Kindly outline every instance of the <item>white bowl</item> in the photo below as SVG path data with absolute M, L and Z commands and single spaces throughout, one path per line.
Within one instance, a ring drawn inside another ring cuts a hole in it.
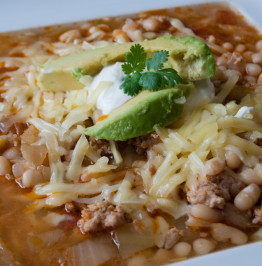
M 224 2 L 220 0 L 44 0 L 40 1 L 30 0 L 7 0 L 1 2 L 0 32 L 22 29 L 27 28 L 72 22 L 102 17 L 107 16 L 111 16 L 125 14 L 130 14 L 144 10 L 173 7 L 178 6 L 195 3 L 218 2 Z M 238 6 L 240 10 L 250 21 L 254 22 L 258 25 L 262 25 L 262 18 L 261 14 L 262 6 L 262 1 L 258 0 L 231 0 L 230 3 Z
M 40 1 L 30 0 L 11 0 L 1 3 L 0 32 L 4 32 L 28 28 L 79 21 L 107 16 L 121 15 L 130 14 L 144 10 L 173 7 L 178 6 L 195 3 L 218 2 L 223 2 L 219 0 L 44 0 Z M 211 254 L 198 257 L 182 262 L 171 265 L 178 266 L 245 266 L 262 265 L 261 258 L 262 242 L 258 242 L 217 252 Z M 258 0 L 234 0 L 229 3 L 235 6 L 243 13 L 250 23 L 255 24 L 258 28 L 262 26 L 262 1 Z

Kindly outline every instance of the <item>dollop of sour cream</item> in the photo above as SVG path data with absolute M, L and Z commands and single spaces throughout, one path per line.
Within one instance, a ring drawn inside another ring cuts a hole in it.
M 120 86 L 125 75 L 122 70 L 122 63 L 118 62 L 112 65 L 106 66 L 95 76 L 90 85 L 84 87 L 90 92 L 94 91 L 98 87 L 101 82 L 110 82 L 111 84 L 104 89 L 100 94 L 97 99 L 96 108 L 103 114 L 101 115 L 106 115 L 110 113 L 110 112 L 123 104 L 127 101 L 133 97 L 124 93 L 120 88 Z

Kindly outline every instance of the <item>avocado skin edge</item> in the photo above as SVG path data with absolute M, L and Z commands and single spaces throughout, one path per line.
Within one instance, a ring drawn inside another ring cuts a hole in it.
M 50 61 L 43 65 L 37 77 L 38 83 L 41 89 L 55 91 L 65 91 L 75 89 L 81 89 L 85 86 L 77 81 L 72 74 L 72 70 L 76 67 L 83 68 L 92 76 L 96 74 L 107 64 L 111 64 L 118 61 L 122 63 L 125 59 L 125 53 L 137 42 L 129 42 L 131 43 L 114 44 L 104 47 L 73 54 Z M 161 50 L 165 50 L 169 51 L 169 57 L 165 67 L 173 67 L 185 81 L 193 81 L 211 77 L 215 72 L 215 61 L 212 52 L 206 44 L 192 36 L 176 37 L 170 36 L 161 37 L 154 40 L 146 40 L 140 43 L 144 48 L 149 57 L 155 52 Z
M 153 131 L 155 126 L 165 127 L 175 121 L 183 111 L 183 104 L 175 103 L 175 100 L 183 96 L 187 96 L 194 87 L 191 83 L 186 85 L 178 85 L 174 88 L 170 88 L 154 92 L 143 91 L 133 98 L 118 108 L 111 112 L 109 116 L 101 122 L 97 122 L 94 126 L 90 127 L 85 130 L 86 135 L 99 139 L 121 141 L 147 134 Z

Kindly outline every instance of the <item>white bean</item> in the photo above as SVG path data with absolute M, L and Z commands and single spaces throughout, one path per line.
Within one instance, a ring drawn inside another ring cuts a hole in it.
M 132 21 L 128 21 L 130 22 L 126 22 L 123 26 L 122 28 L 124 32 L 130 31 L 134 31 L 138 29 L 138 24 Z
M 210 208 L 208 206 L 201 204 L 195 204 L 197 205 L 193 205 L 190 211 L 192 216 L 196 217 L 197 218 L 212 222 L 217 222 L 222 220 L 223 218 L 222 213 L 221 215 L 220 211 Z
M 206 254 L 210 252 L 215 248 L 215 242 L 207 239 L 201 238 L 198 239 L 196 239 L 193 243 L 193 248 L 197 255 L 201 255 Z
M 34 169 L 29 169 L 25 171 L 22 176 L 22 185 L 27 188 L 43 182 L 43 177 L 42 172 Z
M 243 78 L 249 83 L 256 83 L 257 80 L 256 77 L 248 75 L 247 75 Z
M 3 156 L 10 160 L 20 159 L 19 158 L 21 157 L 21 153 L 20 152 L 17 148 L 13 147 L 12 147 L 8 149 L 3 153 Z
M 262 54 L 260 53 L 254 53 L 252 56 L 252 62 L 255 64 L 262 64 Z
M 239 192 L 236 196 L 234 200 L 234 204 L 238 209 L 242 211 L 246 211 L 253 207 L 260 197 L 261 191 L 258 185 L 254 184 L 250 184 Z
M 256 44 L 256 48 L 259 52 L 260 51 L 262 50 L 262 40 L 259 40 Z
M 11 172 L 11 164 L 8 159 L 2 156 L 0 156 L 0 174 L 1 176 L 5 176 L 7 174 L 11 174 L 12 170 Z
M 138 41 L 140 42 L 144 40 L 144 37 L 141 31 L 142 30 L 137 29 L 139 30 L 131 31 L 126 31 L 127 34 L 129 38 L 133 41 Z
M 237 45 L 235 50 L 240 53 L 243 53 L 245 51 L 246 47 L 246 46 L 242 44 L 239 44 Z
M 260 74 L 262 69 L 260 65 L 251 63 L 248 63 L 246 66 L 246 71 L 248 75 L 256 77 Z
M 216 175 L 220 173 L 224 170 L 225 166 L 225 161 L 221 159 L 217 158 L 213 158 L 209 160 L 205 163 L 205 168 L 207 176 L 208 175 Z
M 262 84 L 262 73 L 258 76 L 257 83 Z
M 218 66 L 226 66 L 227 64 L 227 59 L 223 56 L 217 58 L 217 62 L 216 62 Z
M 146 32 L 144 33 L 143 34 L 144 38 L 150 40 L 155 39 L 157 35 L 155 32 Z
M 17 178 L 21 176 L 22 176 L 22 175 L 26 169 L 26 162 L 24 161 L 20 162 L 20 161 L 18 162 L 13 164 L 12 167 L 12 172 L 15 178 Z
M 241 163 L 241 161 L 238 155 L 235 153 L 231 151 L 227 151 L 225 155 L 226 161 L 227 166 L 231 168 L 232 169 L 236 169 L 240 167 Z
M 176 244 L 173 249 L 174 253 L 176 257 L 187 257 L 190 253 L 192 249 L 191 245 L 189 243 L 185 242 L 180 242 Z
M 151 18 L 148 18 L 142 21 L 141 23 L 143 27 L 146 31 L 150 31 L 154 32 L 159 30 L 161 28 L 162 24 L 160 21 L 155 18 L 151 17 L 153 18 L 149 17 Z
M 113 31 L 112 36 L 112 37 L 115 42 L 122 43 L 129 42 L 130 40 L 126 33 L 123 30 L 117 29 Z
M 226 42 L 222 44 L 222 47 L 227 50 L 230 51 L 232 51 L 234 47 L 233 46 L 230 42 Z
M 248 240 L 248 236 L 243 232 L 238 229 L 235 228 L 221 223 L 216 223 L 211 225 L 211 234 L 214 239 L 220 242 L 230 242 L 233 244 L 240 245 L 246 243 Z
M 262 170 L 262 166 L 261 164 L 257 164 L 254 169 L 250 168 L 247 168 L 243 170 L 242 171 L 239 175 L 241 181 L 248 185 L 253 183 L 255 184 L 262 185 L 262 173 L 260 171 Z

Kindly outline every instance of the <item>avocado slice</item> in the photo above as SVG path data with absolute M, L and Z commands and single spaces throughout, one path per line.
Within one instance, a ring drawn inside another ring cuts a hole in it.
M 80 89 L 84 87 L 72 74 L 73 68 L 81 68 L 93 76 L 99 72 L 104 65 L 119 61 L 120 62 L 124 61 L 125 53 L 130 50 L 130 47 L 137 43 L 131 42 L 130 43 L 118 44 L 114 44 L 104 47 L 73 54 L 47 62 L 40 70 L 38 77 L 38 83 L 42 90 L 65 91 L 75 89 Z M 150 56 L 155 52 L 161 50 L 165 50 L 169 51 L 168 61 L 165 66 L 174 68 L 185 81 L 192 81 L 199 80 L 213 76 L 215 72 L 215 62 L 212 53 L 206 44 L 192 36 L 178 37 L 169 36 L 161 37 L 154 40 L 146 40 L 140 43 L 144 48 L 148 56 Z
M 193 84 L 179 84 L 173 88 L 169 88 L 154 92 L 150 92 L 144 90 L 124 104 L 112 111 L 107 118 L 100 122 L 98 122 L 93 126 L 89 127 L 85 130 L 85 134 L 96 138 L 97 139 L 105 139 L 109 140 L 122 141 L 149 133 L 154 131 L 154 126 L 164 127 L 174 122 L 183 111 L 183 103 L 177 103 L 175 100 L 183 96 L 187 97 L 194 87 Z

